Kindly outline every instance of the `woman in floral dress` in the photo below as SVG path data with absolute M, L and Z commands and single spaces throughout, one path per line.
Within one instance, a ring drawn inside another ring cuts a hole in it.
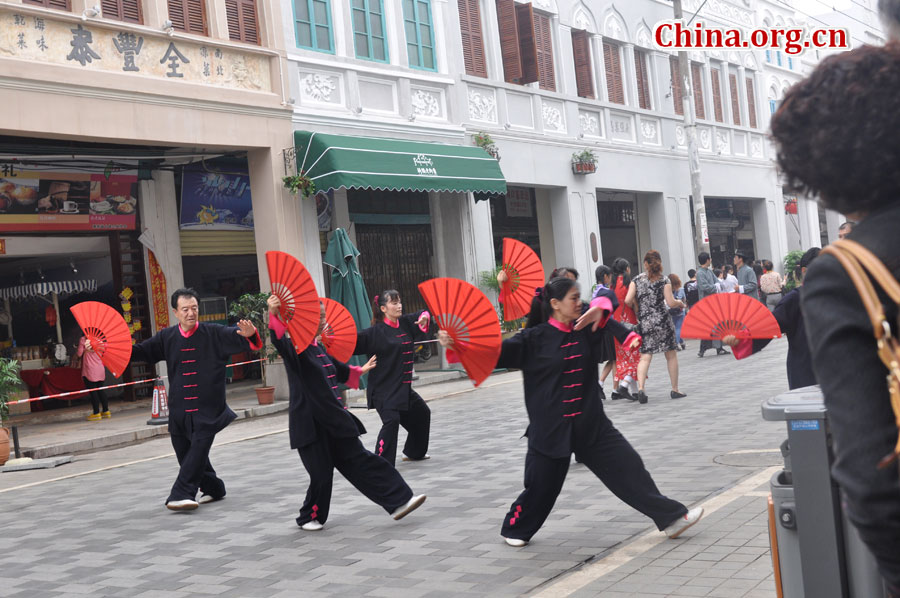
M 635 400 L 628 387 L 632 386 L 632 392 L 637 380 L 637 369 L 640 358 L 640 354 L 638 348 L 628 348 L 615 340 L 615 364 L 614 387 L 611 398 Z M 630 282 L 630 265 L 628 261 L 622 258 L 618 258 L 613 262 L 612 275 L 613 282 L 612 289 L 619 302 L 618 308 L 614 311 L 613 318 L 618 321 L 635 327 L 638 322 L 634 310 L 625 301 Z
M 640 333 L 644 340 L 640 350 L 641 355 L 637 370 L 639 389 L 635 396 L 640 403 L 646 403 L 648 399 L 644 389 L 647 375 L 653 354 L 664 352 L 672 387 L 670 396 L 673 400 L 687 396 L 678 390 L 678 373 L 677 346 L 675 328 L 668 308 L 686 307 L 684 302 L 674 298 L 670 279 L 662 274 L 662 265 L 660 253 L 651 249 L 645 255 L 644 260 L 645 272 L 631 280 L 624 303 L 636 302 Z

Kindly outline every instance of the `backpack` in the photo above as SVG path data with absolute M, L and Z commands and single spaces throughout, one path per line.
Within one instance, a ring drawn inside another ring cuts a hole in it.
M 699 300 L 699 289 L 697 281 L 693 280 L 693 281 L 690 280 L 685 283 L 684 287 L 686 302 L 689 308 L 696 304 Z
M 877 283 L 894 303 L 900 305 L 900 284 L 876 256 L 857 242 L 845 239 L 837 241 L 824 248 L 820 253 L 831 255 L 837 259 L 847 272 L 855 286 L 872 323 L 874 336 L 877 342 L 878 356 L 888 370 L 887 381 L 891 403 L 898 429 L 900 431 L 900 340 L 893 336 L 884 308 L 872 282 Z M 878 468 L 883 468 L 895 462 L 900 456 L 900 436 L 894 451 L 879 462 Z

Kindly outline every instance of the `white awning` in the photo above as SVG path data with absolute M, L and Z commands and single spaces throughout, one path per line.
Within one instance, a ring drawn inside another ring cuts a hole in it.
M 63 297 L 72 294 L 84 292 L 95 292 L 97 288 L 97 283 L 95 279 L 85 279 L 79 280 L 33 283 L 0 289 L 0 299 L 20 299 L 47 295 L 54 292 Z

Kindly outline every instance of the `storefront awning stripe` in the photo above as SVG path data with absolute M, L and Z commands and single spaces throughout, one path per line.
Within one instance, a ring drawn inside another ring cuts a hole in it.
M 506 183 L 497 161 L 482 149 L 474 146 L 454 145 L 403 140 L 335 135 L 295 131 L 295 142 L 298 156 L 303 156 L 298 170 L 312 179 L 321 191 L 335 188 L 506 193 Z
M 93 279 L 85 279 L 83 280 L 46 282 L 33 283 L 0 289 L 0 299 L 9 299 L 14 300 L 47 295 L 54 292 L 61 296 L 84 292 L 95 292 L 97 287 L 97 282 Z

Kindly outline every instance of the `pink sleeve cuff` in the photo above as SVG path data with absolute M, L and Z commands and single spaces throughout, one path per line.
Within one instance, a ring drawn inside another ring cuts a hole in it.
M 269 327 L 275 334 L 277 339 L 281 339 L 284 335 L 286 328 L 284 324 L 273 314 L 270 313 L 269 323 Z
M 251 350 L 258 351 L 263 348 L 263 343 L 258 331 L 255 327 L 254 329 L 255 334 L 251 337 L 248 337 L 247 339 L 250 345 Z
M 430 314 L 426 309 L 425 311 L 423 311 L 420 317 L 424 317 L 428 319 L 430 323 L 428 323 L 423 326 L 419 326 L 420 330 L 424 333 L 428 333 L 428 324 L 430 324 L 431 315 Z
M 349 366 L 350 371 L 350 375 L 345 383 L 348 387 L 355 389 L 359 389 L 359 384 L 362 373 L 362 368 L 358 366 Z
M 631 332 L 626 338 L 624 343 L 621 344 L 626 347 L 630 347 L 630 345 L 634 339 L 638 339 L 642 343 L 642 338 L 639 334 L 635 332 Z M 638 348 L 641 347 L 639 343 Z
M 753 340 L 748 338 L 746 339 L 742 339 L 736 346 L 732 347 L 732 352 L 735 358 L 739 360 L 750 356 L 753 352 Z
M 451 348 L 447 347 L 446 350 L 446 357 L 448 364 L 460 363 L 461 361 L 459 354 Z
M 598 296 L 592 300 L 590 304 L 590 308 L 599 307 L 609 312 L 612 312 L 612 304 L 609 298 L 602 296 Z

